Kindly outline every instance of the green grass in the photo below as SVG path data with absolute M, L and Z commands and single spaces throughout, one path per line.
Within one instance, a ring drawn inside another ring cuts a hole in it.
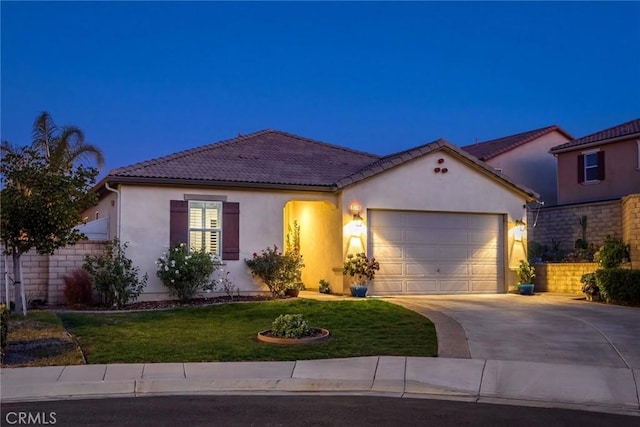
M 298 360 L 375 355 L 437 356 L 437 345 L 435 327 L 428 319 L 407 309 L 381 301 L 371 300 L 354 302 L 348 301 L 325 302 L 297 299 L 238 304 L 228 304 L 205 307 L 148 312 L 109 314 L 66 313 L 61 315 L 65 327 L 77 337 L 89 363 L 240 361 Z M 256 337 L 258 331 L 270 328 L 271 323 L 278 315 L 301 313 L 312 327 L 321 327 L 330 330 L 331 338 L 327 341 L 308 345 L 294 346 L 275 345 L 258 341 Z

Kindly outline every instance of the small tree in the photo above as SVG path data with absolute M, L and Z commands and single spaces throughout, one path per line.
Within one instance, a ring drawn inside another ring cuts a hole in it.
M 271 292 L 274 298 L 283 297 L 285 289 L 295 282 L 298 272 L 301 267 L 301 259 L 297 252 L 285 253 L 279 252 L 276 244 L 273 247 L 269 247 L 262 251 L 261 254 L 254 253 L 252 259 L 245 259 L 246 264 L 249 266 L 253 277 L 257 277 L 262 280 Z
M 100 255 L 86 255 L 83 269 L 87 271 L 95 288 L 103 295 L 106 304 L 120 308 L 130 302 L 135 301 L 142 292 L 148 280 L 148 276 L 145 272 L 141 279 L 138 278 L 139 268 L 133 266 L 133 262 L 126 256 L 125 252 L 128 245 L 127 242 L 121 245 L 118 239 L 115 239 L 106 245 L 104 252 Z
M 26 316 L 26 305 L 22 272 L 21 256 L 33 248 L 40 254 L 53 254 L 56 249 L 73 244 L 85 236 L 74 228 L 83 222 L 82 212 L 96 203 L 96 196 L 90 187 L 95 183 L 96 169 L 79 166 L 74 169 L 66 169 L 51 165 L 44 156 L 36 150 L 25 147 L 13 152 L 4 151 L 0 168 L 4 187 L 0 193 L 0 203 L 2 207 L 0 214 L 0 233 L 6 255 L 12 255 L 16 290 L 16 295 L 20 295 L 15 304 Z

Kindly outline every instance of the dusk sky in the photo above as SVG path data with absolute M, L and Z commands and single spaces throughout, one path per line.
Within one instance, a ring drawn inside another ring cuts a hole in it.
M 556 124 L 577 138 L 640 117 L 640 2 L 538 2 L 409 2 L 405 3 L 361 2 L 233 2 L 0 2 L 1 23 L 1 138 L 20 145 L 30 144 L 33 119 L 43 110 L 50 112 L 58 125 L 73 124 L 84 130 L 88 141 L 103 148 L 107 162 L 106 170 L 268 128 L 378 154 L 388 154 L 442 138 L 460 146 Z

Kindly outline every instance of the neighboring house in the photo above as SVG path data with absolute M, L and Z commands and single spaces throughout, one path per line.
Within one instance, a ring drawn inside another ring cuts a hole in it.
M 640 118 L 639 118 L 554 147 L 549 152 L 557 157 L 558 167 L 558 200 L 559 204 L 579 203 L 615 199 L 634 193 L 640 193 Z
M 542 201 L 548 206 L 557 204 L 557 184 L 556 180 L 557 172 L 556 160 L 553 155 L 549 154 L 549 150 L 553 147 L 573 139 L 571 135 L 556 125 L 542 128 L 462 147 L 464 151 L 478 158 L 505 175 L 515 182 L 526 186 L 538 192 Z
M 301 228 L 301 251 L 306 265 L 302 278 L 308 288 L 317 289 L 319 279 L 329 280 L 337 292 L 349 288 L 341 267 L 347 254 L 363 251 L 379 260 L 381 268 L 369 290 L 374 295 L 408 294 L 488 293 L 505 292 L 513 283 L 513 269 L 524 256 L 525 237 L 521 230 L 525 212 L 524 204 L 534 201 L 538 194 L 517 184 L 454 145 L 442 140 L 384 157 L 272 130 L 266 130 L 113 170 L 97 186 L 101 202 L 85 215 L 109 219 L 110 236 L 129 243 L 128 254 L 142 272 L 149 272 L 149 284 L 141 299 L 167 298 L 167 291 L 155 275 L 155 261 L 169 246 L 184 242 L 192 247 L 205 248 L 221 256 L 232 279 L 240 291 L 247 293 L 265 292 L 265 288 L 253 281 L 243 260 L 276 243 L 282 249 L 288 227 L 296 220 Z

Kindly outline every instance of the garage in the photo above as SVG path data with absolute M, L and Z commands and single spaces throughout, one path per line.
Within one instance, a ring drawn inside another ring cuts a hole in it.
M 504 275 L 503 215 L 489 214 L 380 210 L 368 210 L 370 254 L 380 262 L 380 271 L 376 274 L 372 293 L 376 295 L 419 294 L 495 293 L 503 291 Z

